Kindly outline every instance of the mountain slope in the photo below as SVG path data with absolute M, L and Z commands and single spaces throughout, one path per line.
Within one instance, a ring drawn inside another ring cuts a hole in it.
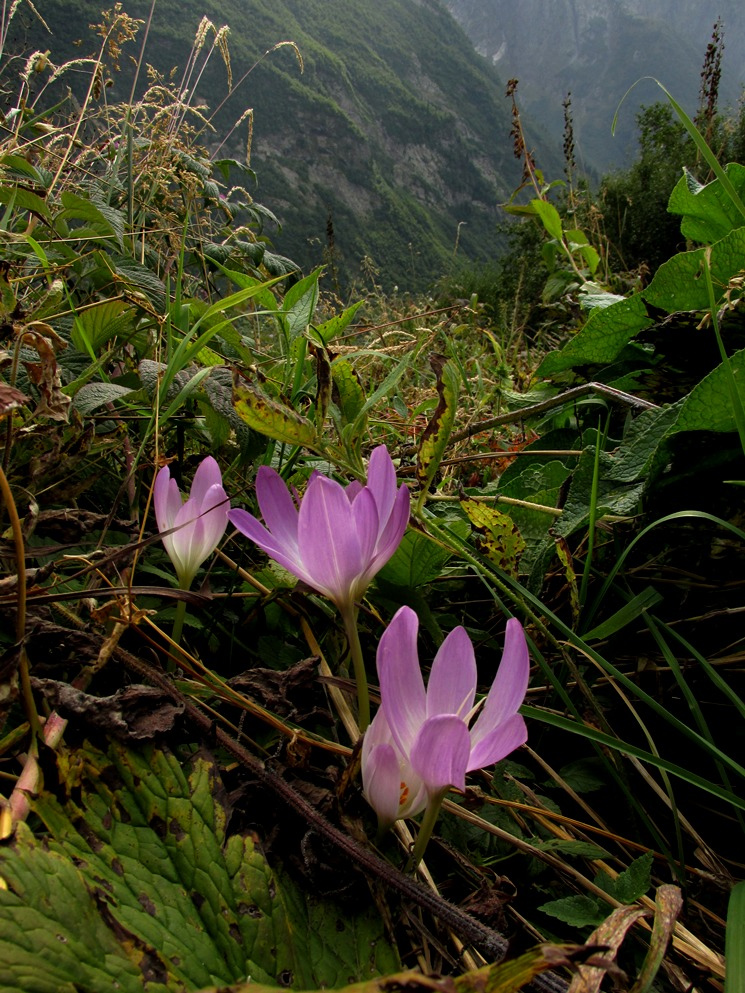
M 636 152 L 635 114 L 640 105 L 664 99 L 662 92 L 651 80 L 639 83 L 622 107 L 615 136 L 610 135 L 613 115 L 627 89 L 644 76 L 656 76 L 692 114 L 696 110 L 703 57 L 718 14 L 723 18 L 725 49 L 720 103 L 732 106 L 738 98 L 743 80 L 742 66 L 745 61 L 745 8 L 739 0 L 721 0 L 714 6 L 695 0 L 519 0 L 445 0 L 447 7 L 467 32 L 478 51 L 492 62 L 504 78 L 517 77 L 520 81 L 518 93 L 525 116 L 545 127 L 557 139 L 561 138 L 563 123 L 562 101 L 570 91 L 579 162 L 587 169 L 602 171 L 628 163 Z
M 502 81 L 493 66 L 476 54 L 464 33 L 437 0 L 247 0 L 157 0 L 145 59 L 163 69 L 185 63 L 201 15 L 230 26 L 229 45 L 235 79 L 258 63 L 218 117 L 215 147 L 247 106 L 254 109 L 252 164 L 260 181 L 254 197 L 277 213 L 284 226 L 276 248 L 308 267 L 321 261 L 331 239 L 347 280 L 357 277 L 364 256 L 379 269 L 384 286 L 422 287 L 439 275 L 456 250 L 473 258 L 494 254 L 498 203 L 506 199 L 519 178 L 519 167 L 512 157 L 509 114 Z M 88 0 L 46 0 L 40 7 L 59 43 L 98 19 L 96 3 Z M 225 94 L 225 70 L 216 56 L 199 84 L 198 95 L 214 107 Z M 293 48 L 286 46 L 262 58 L 267 50 L 288 38 L 297 44 L 305 65 L 301 74 Z M 146 19 L 150 5 L 143 0 L 132 0 L 124 5 L 130 14 Z M 240 154 L 246 131 L 245 123 L 233 136 L 231 153 Z M 126 99 L 129 83 L 117 77 L 114 93 Z M 49 39 L 38 39 L 39 46 L 50 47 Z

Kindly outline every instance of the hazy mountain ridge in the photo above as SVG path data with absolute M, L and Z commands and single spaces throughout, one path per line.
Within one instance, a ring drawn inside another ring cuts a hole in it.
M 637 107 L 664 98 L 661 90 L 648 80 L 638 85 L 621 111 L 615 138 L 611 136 L 611 123 L 617 106 L 627 89 L 643 76 L 655 76 L 692 112 L 696 109 L 702 61 L 717 16 L 722 15 L 725 43 L 721 92 L 722 106 L 734 106 L 741 92 L 745 59 L 745 7 L 737 0 L 722 0 L 715 6 L 694 0 L 559 0 L 447 0 L 443 1 L 469 35 L 478 51 L 493 63 L 505 78 L 517 77 L 520 81 L 518 93 L 525 116 L 544 127 L 558 140 L 563 128 L 562 101 L 570 91 L 578 156 L 583 166 L 601 171 L 629 162 L 636 149 L 634 120 Z
M 330 229 L 347 277 L 358 274 L 360 260 L 367 255 L 381 271 L 384 282 L 420 286 L 431 280 L 450 261 L 458 239 L 459 251 L 474 258 L 494 254 L 499 207 L 519 180 L 520 168 L 511 155 L 509 107 L 499 70 L 475 53 L 469 40 L 439 0 L 381 0 L 372 6 L 363 0 L 157 0 L 145 59 L 163 70 L 185 63 L 201 15 L 230 27 L 229 44 L 235 78 L 259 61 L 219 119 L 214 147 L 246 106 L 254 109 L 252 164 L 260 182 L 254 196 L 277 214 L 285 227 L 275 246 L 307 267 L 322 261 Z M 86 35 L 85 26 L 99 19 L 97 3 L 86 0 L 43 0 L 40 9 L 53 31 L 55 45 Z M 216 55 L 196 94 L 214 107 L 225 94 L 225 69 Z M 288 38 L 297 44 L 305 64 L 301 75 L 294 51 L 287 46 L 261 58 L 268 49 Z M 148 18 L 149 0 L 125 0 L 125 10 L 134 16 Z M 221 154 L 241 155 L 246 127 Z M 111 95 L 127 99 L 129 82 L 117 79 Z M 39 33 L 38 47 L 50 47 L 50 40 Z M 81 50 L 69 48 L 68 58 Z

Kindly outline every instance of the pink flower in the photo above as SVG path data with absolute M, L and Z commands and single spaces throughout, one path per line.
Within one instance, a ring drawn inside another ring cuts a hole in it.
M 245 510 L 233 509 L 229 515 L 231 523 L 292 574 L 333 601 L 343 614 L 362 598 L 371 580 L 395 552 L 406 528 L 409 517 L 409 494 L 406 487 L 397 488 L 394 466 L 385 446 L 379 446 L 370 455 L 367 486 L 355 481 L 345 487 L 333 480 L 318 474 L 312 476 L 299 503 L 275 470 L 264 466 L 258 470 L 256 485 L 257 498 L 265 525 Z
M 153 498 L 157 526 L 160 532 L 173 532 L 161 535 L 163 543 L 176 571 L 181 588 L 188 589 L 201 565 L 214 552 L 226 529 L 228 521 L 229 501 L 223 486 L 219 467 L 215 459 L 208 455 L 200 464 L 195 473 L 188 499 L 184 503 L 176 481 L 171 478 L 167 465 L 158 472 L 154 485 Z
M 473 646 L 464 628 L 458 626 L 449 634 L 437 652 L 426 691 L 417 654 L 418 617 L 406 605 L 398 610 L 379 642 L 377 663 L 382 705 L 368 732 L 370 738 L 363 750 L 363 785 L 368 799 L 383 823 L 414 813 L 433 802 L 451 787 L 464 791 L 466 774 L 497 762 L 528 740 L 526 725 L 518 711 L 527 690 L 530 662 L 522 625 L 515 619 L 508 620 L 503 656 L 494 681 L 475 721 L 474 717 L 479 708 L 474 707 L 477 675 Z

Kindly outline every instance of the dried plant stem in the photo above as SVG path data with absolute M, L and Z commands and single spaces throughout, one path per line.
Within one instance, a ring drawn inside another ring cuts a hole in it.
M 19 672 L 22 696 L 27 719 L 31 728 L 34 738 L 39 734 L 41 727 L 30 683 L 29 663 L 24 641 L 26 620 L 26 587 L 25 550 L 21 523 L 6 474 L 0 466 L 0 491 L 7 510 L 12 532 L 16 555 L 17 587 L 16 635 L 19 651 Z

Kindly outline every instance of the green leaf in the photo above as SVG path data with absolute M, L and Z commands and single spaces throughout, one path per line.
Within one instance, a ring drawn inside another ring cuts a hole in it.
M 687 239 L 711 245 L 742 224 L 742 216 L 718 178 L 703 186 L 692 181 L 690 173 L 686 173 L 674 187 L 668 203 L 668 212 L 682 215 L 681 232 Z M 745 166 L 735 163 L 729 163 L 724 170 L 741 198 L 745 196 Z
M 351 364 L 346 359 L 336 358 L 331 365 L 331 373 L 335 392 L 334 397 L 341 415 L 341 421 L 343 425 L 354 423 L 362 412 L 365 404 L 365 394 L 357 374 Z M 361 425 L 361 431 L 365 431 L 364 425 Z
M 608 784 L 607 777 L 599 776 L 597 772 L 603 768 L 601 763 L 595 758 L 577 759 L 561 767 L 559 774 L 564 781 L 577 793 L 583 793 L 605 788 Z
M 52 223 L 52 216 L 45 200 L 33 192 L 18 187 L 2 185 L 0 189 L 0 204 L 10 205 L 14 209 L 35 214 L 50 224 Z
M 289 335 L 291 341 L 306 331 L 312 320 L 318 301 L 319 292 L 318 281 L 321 269 L 317 269 L 293 285 L 287 292 L 284 298 L 280 312 L 286 321 Z
M 538 909 L 556 918 L 573 927 L 596 926 L 603 922 L 606 915 L 600 902 L 590 897 L 583 895 L 573 895 L 543 904 Z
M 111 383 L 91 383 L 83 386 L 74 397 L 73 406 L 78 412 L 85 416 L 107 403 L 116 401 L 134 392 L 132 388 L 126 387 Z
M 561 350 L 550 352 L 545 358 L 537 371 L 537 375 L 547 377 L 558 372 L 573 368 L 579 365 L 600 365 L 612 362 L 628 342 L 643 329 L 652 326 L 654 322 L 647 312 L 644 301 L 639 293 L 600 309 L 595 309 L 582 329 Z
M 423 495 L 426 493 L 438 469 L 452 431 L 457 406 L 460 381 L 457 366 L 452 360 L 446 360 L 443 355 L 431 355 L 430 363 L 437 377 L 438 404 L 421 437 L 417 454 L 416 475 Z
M 364 305 L 364 300 L 360 300 L 344 310 L 341 314 L 336 315 L 325 322 L 312 328 L 312 333 L 319 337 L 324 345 L 328 346 L 331 341 L 345 330 L 355 317 L 358 311 Z
M 740 993 L 745 987 L 745 881 L 739 881 L 733 888 L 730 894 L 728 905 L 725 945 L 726 972 L 725 985 L 725 993 Z
M 405 533 L 395 553 L 378 574 L 380 580 L 393 585 L 412 589 L 434 581 L 440 576 L 443 567 L 451 557 L 452 551 L 442 546 L 428 535 L 410 528 Z M 463 522 L 452 522 L 451 528 L 461 524 L 465 535 L 468 526 Z
M 61 800 L 44 793 L 33 804 L 48 833 L 42 844 L 22 827 L 13 843 L 0 849 L 0 872 L 9 889 L 0 892 L 0 942 L 4 989 L 18 987 L 23 993 L 88 989 L 97 993 L 182 991 L 251 978 L 272 983 L 281 972 L 294 969 L 292 943 L 283 905 L 277 898 L 277 882 L 249 836 L 226 836 L 228 810 L 215 800 L 221 789 L 213 761 L 198 755 L 185 772 L 172 754 L 151 748 L 136 753 L 114 745 L 105 754 L 87 744 L 76 752 L 57 756 Z M 37 985 L 27 985 L 28 948 L 34 952 Z
M 102 346 L 117 336 L 127 338 L 132 334 L 137 316 L 134 308 L 119 300 L 106 300 L 80 310 L 75 313 L 71 336 L 72 342 L 79 351 L 84 354 L 97 353 Z
M 620 873 L 613 882 L 610 892 L 616 899 L 625 904 L 632 904 L 647 893 L 651 886 L 651 871 L 654 860 L 653 852 L 646 852 L 641 856 L 633 861 L 627 869 Z
M 651 304 L 672 313 L 676 311 L 706 311 L 709 307 L 708 291 L 702 268 L 705 249 L 701 248 L 695 251 L 680 253 L 660 266 L 650 284 L 643 292 L 644 299 Z M 745 227 L 741 227 L 730 232 L 711 247 L 709 256 L 712 280 L 717 287 L 726 287 L 732 278 L 742 271 L 742 259 L 745 252 Z
M 361 907 L 352 914 L 343 912 L 337 904 L 316 894 L 301 892 L 283 873 L 279 878 L 281 896 L 287 918 L 291 922 L 293 947 L 295 955 L 295 970 L 289 983 L 294 989 L 307 990 L 333 989 L 343 986 L 353 978 L 360 982 L 393 972 L 400 968 L 400 960 L 386 938 L 384 924 L 372 903 Z
M 548 201 L 536 198 L 529 203 L 533 213 L 537 215 L 550 237 L 555 239 L 560 242 L 563 237 L 563 231 L 561 219 L 558 211 L 555 206 Z
M 735 415 L 728 391 L 728 378 L 727 371 L 722 363 L 700 381 L 688 395 L 676 405 L 677 417 L 672 433 L 703 430 L 717 432 L 733 432 L 737 430 Z M 745 404 L 745 348 L 729 356 L 729 362 L 740 397 Z
M 279 403 L 271 398 L 254 384 L 241 383 L 234 385 L 233 400 L 235 409 L 239 417 L 254 430 L 276 440 L 284 443 L 316 449 L 318 445 L 318 438 L 315 426 L 312 422 L 285 405 Z

